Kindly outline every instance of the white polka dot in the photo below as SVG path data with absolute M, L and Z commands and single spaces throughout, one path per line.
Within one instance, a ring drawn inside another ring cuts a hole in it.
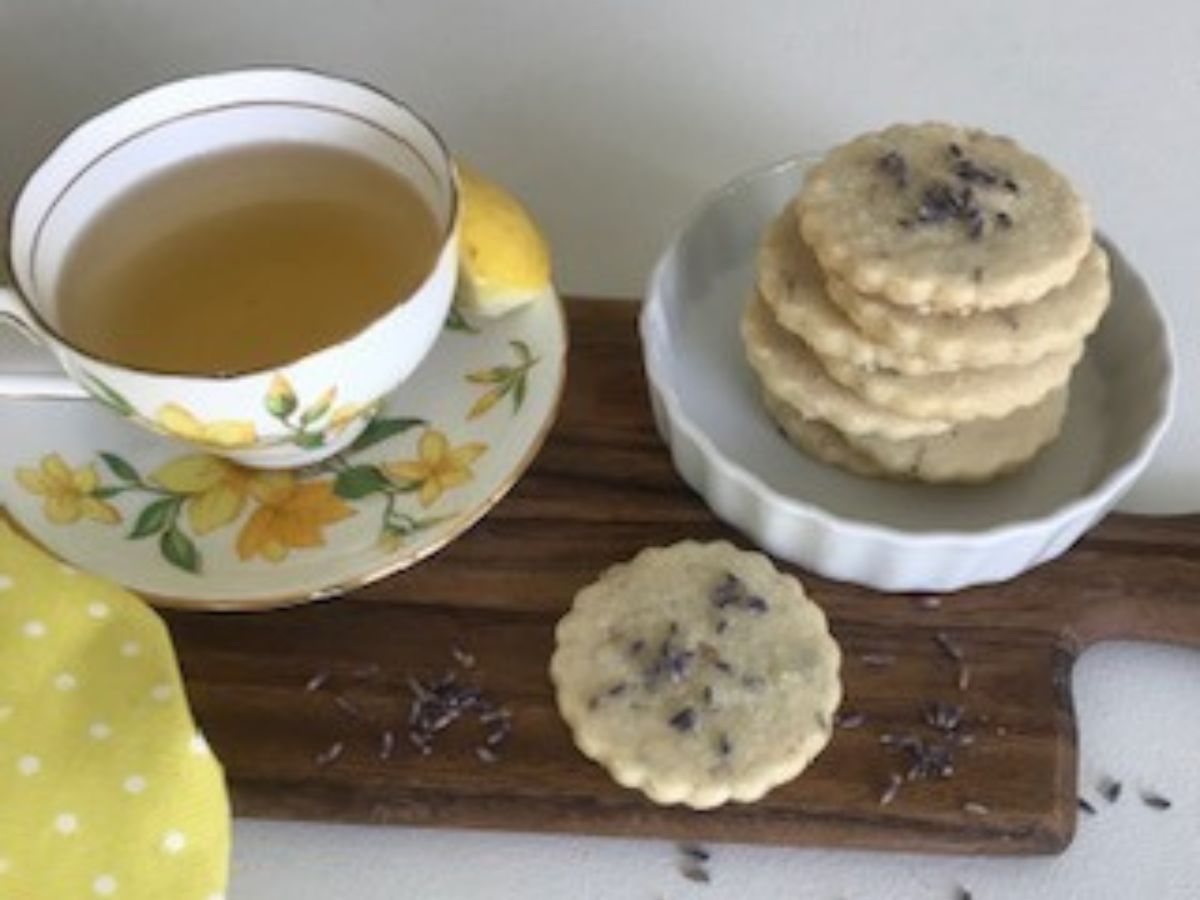
M 0 574 L 0 591 L 6 591 L 12 588 L 14 583 L 12 578 L 9 576 L 4 574 Z
M 150 695 L 156 702 L 165 702 L 170 699 L 172 693 L 172 689 L 170 685 L 165 683 L 156 684 L 151 690 Z
M 100 741 L 108 739 L 112 735 L 113 731 L 112 727 L 107 723 L 103 721 L 97 721 L 90 724 L 88 728 L 88 736 L 94 740 Z
M 94 619 L 100 620 L 108 618 L 111 610 L 108 604 L 103 601 L 93 601 L 87 605 L 87 612 L 90 617 Z
M 201 733 L 198 732 L 191 737 L 189 744 L 189 748 L 192 753 L 199 756 L 206 756 L 211 754 L 211 749 L 206 739 Z
M 11 705 L 4 704 L 0 704 L 0 724 L 6 721 L 11 717 L 14 710 Z
M 139 656 L 141 652 L 141 645 L 136 641 L 130 640 L 123 643 L 120 648 L 120 654 L 125 657 L 130 658 Z
M 183 851 L 187 844 L 187 838 L 181 831 L 175 830 L 169 830 L 164 836 L 161 844 L 163 851 L 171 855 L 175 855 Z
M 22 755 L 17 762 L 17 769 L 20 774 L 26 776 L 32 776 L 38 774 L 41 770 L 41 761 L 36 755 Z
M 206 900 L 225 900 L 225 895 L 219 892 L 210 895 Z
M 23 633 L 27 638 L 34 639 L 39 639 L 45 636 L 47 629 L 44 623 L 39 620 L 29 620 L 24 624 L 22 629 Z
M 78 817 L 73 813 L 68 812 L 58 813 L 54 820 L 54 829 L 60 834 L 66 836 L 72 835 L 77 831 L 79 826 Z
M 11 862 L 6 858 L 0 857 L 0 875 L 5 875 L 11 870 Z
M 76 678 L 72 673 L 64 671 L 55 676 L 53 682 L 54 686 L 57 690 L 65 692 L 74 690 L 77 686 L 78 682 Z
M 135 774 L 127 777 L 124 781 L 122 786 L 125 791 L 130 794 L 137 795 L 143 793 L 147 786 L 147 781 L 143 776 Z
M 92 885 L 92 889 L 94 894 L 105 897 L 112 896 L 116 893 L 118 887 L 118 883 L 114 876 L 107 874 L 102 874 L 95 878 Z

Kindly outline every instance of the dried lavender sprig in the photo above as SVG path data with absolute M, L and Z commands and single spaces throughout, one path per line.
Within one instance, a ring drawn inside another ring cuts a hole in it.
M 860 728 L 866 722 L 866 718 L 865 714 L 859 711 L 839 711 L 835 716 L 835 724 L 838 728 L 849 730 Z
M 894 772 L 889 774 L 889 781 L 879 796 L 878 801 L 878 806 L 886 806 L 892 803 L 898 794 L 904 780 L 899 774 Z
M 330 681 L 331 673 L 327 670 L 320 670 L 310 677 L 305 684 L 304 688 L 305 692 L 313 693 L 320 690 Z
M 1115 803 L 1119 800 L 1123 789 L 1122 783 L 1108 776 L 1103 776 L 1096 787 L 1102 797 L 1110 804 Z
M 864 665 L 874 668 L 881 668 L 893 665 L 896 661 L 895 655 L 886 653 L 862 653 L 859 658 Z
M 1170 809 L 1173 805 L 1170 800 L 1154 791 L 1148 790 L 1143 790 L 1140 795 L 1142 801 L 1146 806 L 1156 810 L 1163 811 Z
M 701 863 L 708 862 L 711 857 L 710 851 L 697 844 L 679 844 L 678 849 L 682 856 Z
M 324 767 L 333 763 L 342 756 L 344 749 L 344 744 L 340 740 L 332 744 L 328 747 L 315 755 L 314 762 L 318 767 Z
M 952 640 L 946 632 L 938 630 L 934 636 L 934 641 L 942 652 L 950 659 L 957 662 L 962 662 L 965 657 L 964 652 L 960 646 Z

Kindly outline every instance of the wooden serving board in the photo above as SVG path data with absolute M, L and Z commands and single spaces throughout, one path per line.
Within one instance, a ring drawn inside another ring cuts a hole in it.
M 235 813 L 245 816 L 653 836 L 682 839 L 993 853 L 1055 852 L 1069 844 L 1075 824 L 1077 746 L 1069 676 L 1074 659 L 1090 644 L 1110 637 L 1200 643 L 1200 517 L 1157 519 L 1113 515 L 1063 558 L 1005 585 L 964 591 L 932 609 L 915 597 L 885 596 L 800 573 L 826 611 L 845 653 L 845 709 L 863 714 L 861 727 L 838 730 L 829 748 L 804 776 L 751 806 L 732 805 L 707 814 L 657 806 L 620 787 L 576 751 L 556 711 L 546 671 L 555 623 L 579 587 L 645 545 L 723 536 L 747 546 L 746 538 L 721 525 L 676 475 L 650 420 L 635 330 L 636 305 L 626 302 L 569 303 L 573 340 L 568 387 L 561 418 L 533 468 L 506 499 L 467 535 L 419 567 L 337 600 L 266 614 L 167 613 L 197 716 L 228 770 Z M 431 756 L 422 756 L 403 738 L 409 699 L 406 676 L 433 677 L 454 666 L 450 648 L 467 649 L 479 662 L 470 677 L 514 713 L 514 732 L 497 763 L 477 759 L 478 725 L 465 719 L 446 731 Z M 881 734 L 935 733 L 921 723 L 925 704 L 938 700 L 961 704 L 975 743 L 956 752 L 954 777 L 908 783 L 886 807 L 878 802 L 891 772 L 907 770 L 904 752 L 881 744 Z M 958 665 L 934 639 L 940 631 L 963 652 L 971 683 L 960 690 Z M 391 758 L 380 759 L 380 731 L 397 722 L 401 737 Z M 316 757 L 340 740 L 343 755 L 323 766 Z M 346 697 L 369 723 L 350 716 L 332 698 Z M 321 691 L 304 689 L 318 672 L 332 676 Z M 380 673 L 364 681 L 353 674 L 373 665 Z

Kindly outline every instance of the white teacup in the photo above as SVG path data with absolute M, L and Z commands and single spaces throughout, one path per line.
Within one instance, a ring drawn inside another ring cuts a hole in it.
M 373 88 L 304 70 L 262 68 L 191 78 L 151 89 L 104 112 L 71 132 L 28 179 L 12 210 L 9 257 L 15 290 L 0 289 L 0 314 L 52 351 L 66 375 L 39 378 L 0 372 L 0 395 L 92 397 L 137 424 L 249 465 L 279 468 L 315 462 L 347 446 L 365 426 L 376 403 L 409 376 L 434 344 L 449 309 L 458 268 L 458 197 L 452 161 L 438 135 L 411 111 Z M 441 235 L 436 263 L 421 285 L 356 334 L 278 367 L 232 376 L 182 375 L 146 371 L 95 358 L 71 345 L 60 332 L 57 290 L 72 246 L 107 205 L 156 174 L 198 155 L 281 141 L 296 141 L 359 154 L 389 169 L 414 187 L 434 214 Z

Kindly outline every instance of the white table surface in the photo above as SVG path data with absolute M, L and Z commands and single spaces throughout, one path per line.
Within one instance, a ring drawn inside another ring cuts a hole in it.
M 1200 413 L 1193 398 L 1200 381 L 1200 256 L 1193 249 L 1200 227 L 1200 4 L 1190 1 L 1019 0 L 842 0 L 532 2 L 323 0 L 0 0 L 0 201 L 8 203 L 24 174 L 70 124 L 137 89 L 178 75 L 254 62 L 295 62 L 372 80 L 416 105 L 440 127 L 454 149 L 517 190 L 541 218 L 554 246 L 559 283 L 566 292 L 636 296 L 661 243 L 702 193 L 747 168 L 897 120 L 945 117 L 1013 134 L 1067 171 L 1092 202 L 1096 220 L 1127 252 L 1172 313 L 1181 360 L 1180 415 L 1154 467 L 1125 502 L 1129 509 L 1164 512 L 1200 511 Z M 1126 796 L 1082 825 L 1071 850 L 1055 859 L 985 860 L 735 847 L 715 848 L 712 886 L 697 887 L 676 874 L 673 847 L 661 842 L 237 821 L 230 900 L 439 897 L 655 897 L 950 898 L 959 882 L 980 898 L 1192 898 L 1200 896 L 1200 718 L 1194 712 L 1200 684 L 1200 653 L 1162 647 L 1115 645 L 1090 650 L 1076 671 L 1084 792 L 1102 772 L 1126 781 Z M 1143 784 L 1171 796 L 1175 808 L 1155 813 L 1136 799 Z

